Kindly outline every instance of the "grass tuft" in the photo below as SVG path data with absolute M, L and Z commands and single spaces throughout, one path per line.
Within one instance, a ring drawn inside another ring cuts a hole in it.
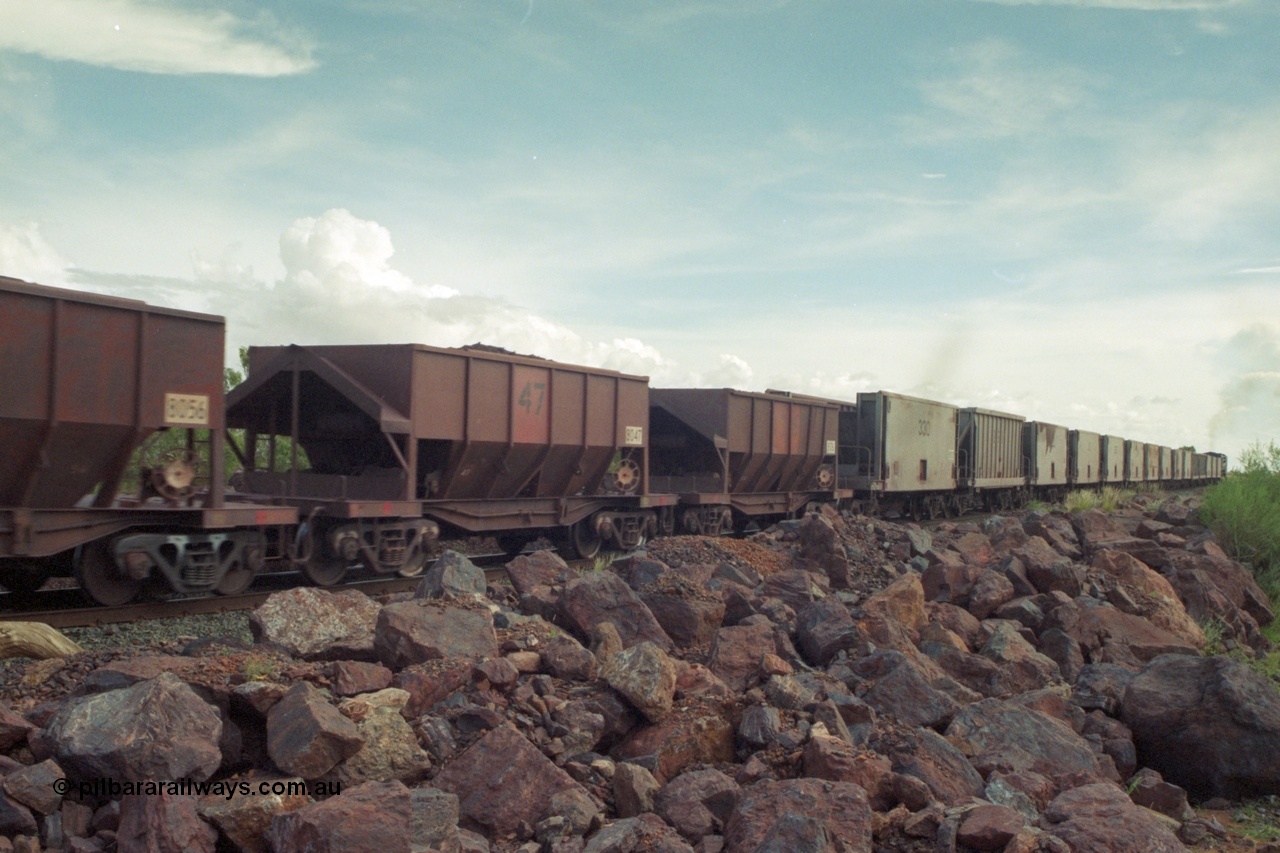
M 1098 507 L 1100 503 L 1100 497 L 1097 492 L 1090 490 L 1076 490 L 1067 494 L 1063 501 L 1064 509 L 1070 513 L 1077 513 Z
M 602 571 L 608 567 L 623 555 L 620 552 L 606 551 L 599 554 L 594 558 L 590 571 L 597 572 Z
M 1244 837 L 1257 842 L 1264 842 L 1280 840 L 1280 806 L 1274 794 L 1264 798 L 1243 803 L 1231 815 L 1232 820 L 1236 825 L 1232 828 Z
M 1227 653 L 1227 649 L 1225 644 L 1226 626 L 1221 618 L 1216 616 L 1198 624 L 1207 640 L 1202 649 L 1203 656 L 1209 657 Z
M 1100 509 L 1108 512 L 1113 511 L 1131 501 L 1135 495 L 1135 491 L 1111 486 L 1104 486 L 1101 491 L 1087 490 L 1078 490 L 1068 493 L 1063 502 L 1064 508 L 1068 513 L 1076 513 L 1091 509 Z
M 1135 490 L 1109 486 L 1102 489 L 1101 507 L 1103 511 L 1111 512 L 1130 503 L 1137 493 Z

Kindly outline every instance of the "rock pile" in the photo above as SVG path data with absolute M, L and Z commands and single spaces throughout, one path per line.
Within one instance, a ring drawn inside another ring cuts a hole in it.
M 577 574 L 549 551 L 519 556 L 507 567 L 512 587 L 484 587 L 482 574 L 457 554 L 442 561 L 412 597 L 379 605 L 357 593 L 299 589 L 274 595 L 252 618 L 256 646 L 250 653 L 194 643 L 189 656 L 145 654 L 102 662 L 72 678 L 9 696 L 0 714 L 0 850 L 157 851 L 630 853 L 634 851 L 932 851 L 1031 853 L 1183 850 L 1221 828 L 1196 816 L 1187 799 L 1280 793 L 1280 692 L 1232 656 L 1204 657 L 1206 624 L 1227 648 L 1265 650 L 1269 605 L 1246 571 L 1225 556 L 1182 504 L 1172 500 L 1145 513 L 1029 514 L 921 528 L 823 512 L 777 525 L 748 541 L 684 538 L 660 542 L 601 571 Z

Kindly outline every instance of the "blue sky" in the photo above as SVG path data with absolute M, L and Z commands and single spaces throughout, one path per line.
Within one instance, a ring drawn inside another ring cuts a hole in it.
M 779 387 L 841 397 L 881 387 L 1155 442 L 1228 451 L 1280 433 L 1280 8 L 1274 0 L 1049 0 L 634 2 L 327 0 L 287 3 L 138 0 L 0 0 L 0 273 L 227 315 L 231 344 L 414 341 L 451 346 L 481 340 L 528 352 L 652 375 L 655 384 Z

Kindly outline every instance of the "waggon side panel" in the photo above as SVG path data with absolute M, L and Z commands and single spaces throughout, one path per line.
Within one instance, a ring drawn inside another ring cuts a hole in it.
M 1177 469 L 1177 479 L 1184 482 L 1190 480 L 1192 475 L 1192 462 L 1193 452 L 1188 449 L 1179 449 L 1174 452 L 1177 459 L 1176 467 Z
M 1026 482 L 1023 467 L 1023 417 L 979 408 L 960 409 L 957 430 L 957 448 L 958 482 L 963 486 L 978 488 L 999 488 L 1020 486 Z
M 1126 440 L 1119 436 L 1106 435 L 1102 437 L 1102 460 L 1103 470 L 1102 483 L 1117 483 L 1124 482 L 1127 474 L 1126 459 Z
M 1068 458 L 1068 430 L 1064 427 L 1043 422 L 1034 421 L 1024 424 L 1024 452 L 1030 484 L 1039 486 L 1064 485 L 1069 481 Z
M 1101 445 L 1102 437 L 1099 433 L 1082 430 L 1071 430 L 1069 440 L 1069 481 L 1074 484 L 1085 485 L 1100 483 L 1102 479 Z
M 864 393 L 858 394 L 858 419 L 860 455 L 869 454 L 871 464 L 865 474 L 854 480 L 854 488 L 877 490 L 889 493 L 939 491 L 955 489 L 955 458 L 956 406 L 885 392 Z
M 1146 444 L 1144 449 L 1145 453 L 1145 461 L 1144 476 L 1146 481 L 1151 482 L 1158 482 L 1161 478 L 1161 450 L 1160 446 L 1153 444 Z
M 1146 478 L 1146 443 L 1127 439 L 1125 443 L 1125 481 L 1130 482 L 1144 482 Z

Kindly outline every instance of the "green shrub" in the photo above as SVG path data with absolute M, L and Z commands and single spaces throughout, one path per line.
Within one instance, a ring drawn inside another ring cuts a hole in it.
M 1262 587 L 1273 600 L 1280 594 L 1280 448 L 1273 441 L 1265 448 L 1255 443 L 1241 455 L 1241 471 L 1232 472 L 1226 479 L 1206 490 L 1200 512 L 1201 520 L 1212 529 L 1220 545 L 1237 559 L 1249 566 Z
M 1205 644 L 1201 651 L 1203 655 L 1207 657 L 1225 654 L 1227 650 L 1224 640 L 1226 629 L 1226 625 L 1220 617 L 1216 616 L 1199 624 L 1206 639 Z

